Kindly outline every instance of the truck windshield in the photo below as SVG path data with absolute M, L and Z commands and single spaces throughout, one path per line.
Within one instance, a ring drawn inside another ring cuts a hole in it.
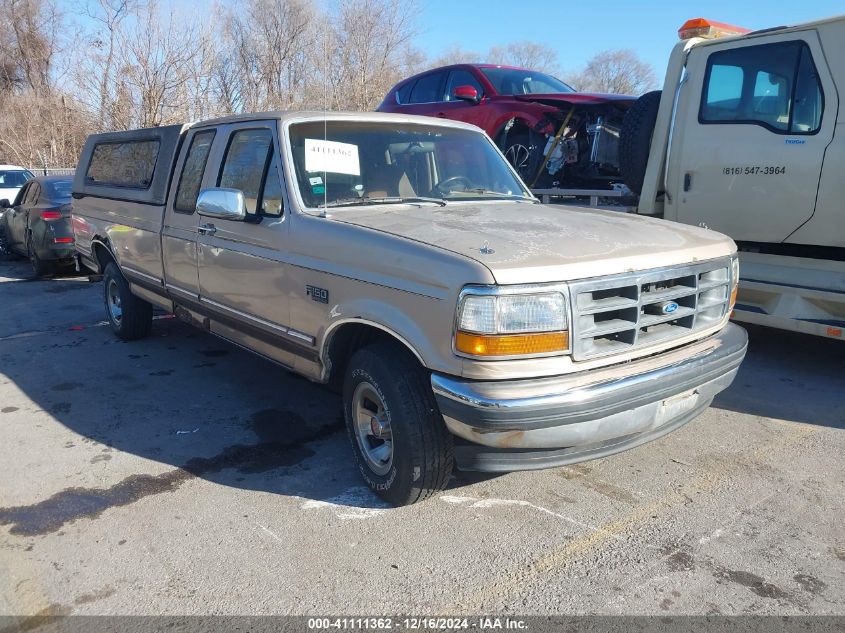
M 296 172 L 297 185 L 306 207 L 355 206 L 364 204 L 439 203 L 462 200 L 515 199 L 535 200 L 483 133 L 443 126 L 385 121 L 315 121 L 291 124 L 288 135 Z

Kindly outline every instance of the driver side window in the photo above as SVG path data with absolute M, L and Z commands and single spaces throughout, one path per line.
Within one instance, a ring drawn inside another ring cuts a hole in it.
M 479 96 L 482 96 L 484 92 L 482 85 L 471 72 L 463 69 L 459 69 L 450 72 L 446 88 L 445 101 L 454 101 L 458 100 L 454 96 L 454 92 L 456 87 L 467 85 L 471 86 L 475 88 Z
M 237 189 L 243 192 L 248 216 L 271 215 L 281 215 L 281 188 L 278 179 L 278 168 L 271 169 L 271 165 L 275 167 L 272 132 L 267 128 L 237 130 L 231 136 L 217 184 L 219 187 Z M 268 178 L 268 172 L 272 178 L 265 190 L 265 183 Z

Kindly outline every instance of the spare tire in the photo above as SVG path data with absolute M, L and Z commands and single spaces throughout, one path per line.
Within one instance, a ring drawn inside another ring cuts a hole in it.
M 660 103 L 661 91 L 652 91 L 641 96 L 625 114 L 620 135 L 619 150 L 619 161 L 621 174 L 626 185 L 634 192 L 640 194 L 642 189 L 649 157 L 652 136 Z

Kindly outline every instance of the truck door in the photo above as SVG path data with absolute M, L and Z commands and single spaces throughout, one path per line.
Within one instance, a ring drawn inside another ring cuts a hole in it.
M 688 224 L 703 225 L 726 234 L 738 241 L 781 243 L 813 215 L 823 159 L 834 132 L 838 99 L 815 30 L 699 45 L 691 50 L 687 65 L 687 81 L 680 91 L 668 162 L 666 217 Z
M 285 257 L 290 250 L 288 224 L 284 211 L 282 171 L 279 160 L 279 138 L 275 121 L 249 121 L 220 128 L 222 157 L 214 161 L 213 186 L 241 190 L 245 196 L 247 216 L 245 221 L 199 217 L 198 262 L 200 300 L 219 323 L 236 322 L 235 329 L 251 331 L 258 338 L 269 339 L 279 347 L 286 338 L 289 320 L 288 275 Z
M 180 175 L 176 186 L 172 187 L 168 198 L 162 234 L 162 249 L 165 273 L 165 285 L 169 292 L 178 299 L 198 301 L 199 295 L 197 236 L 198 216 L 195 209 L 200 188 L 214 186 L 208 181 L 213 179 L 211 175 L 204 179 L 208 159 L 216 134 L 216 128 L 192 130 L 183 145 L 183 151 L 175 172 Z

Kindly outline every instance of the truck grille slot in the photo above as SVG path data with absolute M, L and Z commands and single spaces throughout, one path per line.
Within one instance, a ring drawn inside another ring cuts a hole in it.
M 573 300 L 573 359 L 581 360 L 621 353 L 678 338 L 718 323 L 727 313 L 730 293 L 730 260 L 726 258 L 701 264 L 594 279 L 570 284 Z

